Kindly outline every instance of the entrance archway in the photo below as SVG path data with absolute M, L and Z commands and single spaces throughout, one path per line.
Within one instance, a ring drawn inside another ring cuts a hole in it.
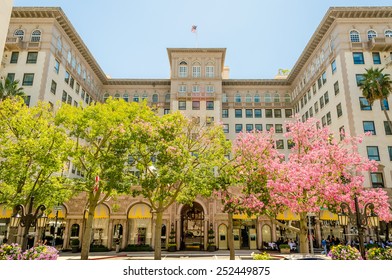
M 181 249 L 188 250 L 200 250 L 204 249 L 204 236 L 205 232 L 204 225 L 204 211 L 202 206 L 198 203 L 194 202 L 192 206 L 186 205 L 182 208 L 181 213 Z

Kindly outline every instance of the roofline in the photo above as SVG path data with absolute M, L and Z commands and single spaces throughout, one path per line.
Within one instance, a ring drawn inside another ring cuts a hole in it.
M 99 65 L 92 54 L 87 47 L 65 14 L 63 10 L 59 7 L 13 7 L 11 15 L 11 19 L 14 18 L 51 18 L 55 19 L 73 43 L 94 72 L 103 84 L 106 84 L 108 80 L 104 72 Z
M 311 38 L 294 66 L 291 71 L 287 79 L 290 84 L 294 83 L 293 82 L 315 50 L 336 19 L 353 18 L 392 18 L 392 7 L 388 6 L 384 6 L 374 7 L 367 6 L 365 7 L 333 7 L 329 8 L 322 20 L 313 34 Z
M 222 63 L 221 68 L 223 72 L 225 59 L 226 53 L 226 48 L 167 48 L 168 58 L 169 56 L 170 67 L 172 67 L 171 62 L 171 54 L 174 52 L 182 52 L 186 53 L 195 52 L 207 52 L 209 53 L 214 52 L 218 52 L 222 53 Z

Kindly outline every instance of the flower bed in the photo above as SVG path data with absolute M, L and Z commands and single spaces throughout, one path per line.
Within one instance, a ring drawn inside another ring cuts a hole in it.
M 366 253 L 366 259 L 371 260 L 392 260 L 392 248 L 370 248 Z
M 360 253 L 355 247 L 342 245 L 336 245 L 338 246 L 333 246 L 328 254 L 329 258 L 330 256 L 332 260 L 361 260 L 362 258 Z
M 43 245 L 33 247 L 26 251 L 22 253 L 21 246 L 15 243 L 11 244 L 4 244 L 0 246 L 0 260 L 55 260 L 59 257 L 58 252 L 54 247 Z

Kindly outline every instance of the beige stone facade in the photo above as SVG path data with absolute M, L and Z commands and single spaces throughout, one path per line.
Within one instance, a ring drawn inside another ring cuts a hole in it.
M 170 65 L 170 79 L 113 79 L 106 76 L 66 16 L 60 8 L 14 8 L 8 29 L 4 52 L 6 59 L 0 69 L 1 76 L 20 80 L 29 97 L 28 102 L 31 106 L 42 100 L 51 102 L 55 108 L 64 102 L 78 106 L 85 106 L 92 102 L 104 102 L 108 97 L 122 98 L 132 103 L 146 100 L 150 106 L 156 107 L 159 115 L 178 110 L 191 117 L 199 118 L 201 122 L 213 122 L 222 123 L 228 139 L 233 141 L 239 131 L 275 128 L 277 144 L 283 153 L 288 154 L 288 144 L 283 135 L 285 131 L 284 124 L 296 113 L 304 120 L 311 117 L 321 120 L 323 125 L 328 125 L 338 138 L 341 130 L 351 135 L 360 135 L 371 127 L 375 134 L 365 138 L 360 153 L 378 160 L 380 164 L 379 171 L 373 174 L 365 174 L 367 187 L 384 187 L 391 194 L 392 186 L 392 134 L 384 126 L 385 118 L 377 101 L 371 109 L 363 103 L 357 81 L 367 68 L 374 67 L 384 68 L 385 73 L 392 74 L 392 7 L 330 8 L 289 74 L 270 79 L 229 79 L 229 69 L 225 64 L 226 48 L 167 48 Z M 129 244 L 152 244 L 154 219 L 143 198 L 119 197 L 104 203 L 97 211 L 93 241 L 114 249 L 115 240 L 119 237 L 122 249 Z M 192 207 L 174 204 L 164 215 L 164 228 L 162 232 L 162 247 L 166 246 L 172 225 L 176 231 L 176 240 L 179 248 L 207 247 L 207 230 L 212 226 L 215 232 L 215 244 L 221 249 L 227 249 L 227 214 L 222 213 L 220 204 L 212 198 L 198 198 Z M 279 229 L 269 218 L 235 216 L 235 248 L 261 248 L 267 243 L 281 236 L 295 238 L 294 234 Z M 70 240 L 81 236 L 83 224 L 84 198 L 80 197 L 63 204 L 62 216 L 62 236 L 64 240 L 64 248 L 69 248 Z M 315 218 L 316 241 L 330 234 L 342 237 L 342 230 L 333 223 Z M 80 172 L 70 165 L 69 176 L 80 176 Z M 198 218 L 191 221 L 190 216 Z

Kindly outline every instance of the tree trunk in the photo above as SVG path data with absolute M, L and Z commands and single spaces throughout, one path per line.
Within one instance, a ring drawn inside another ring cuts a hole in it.
M 155 232 L 154 241 L 154 260 L 161 260 L 161 233 L 163 216 L 163 212 L 161 210 L 160 212 L 156 212 Z
M 299 232 L 300 240 L 300 253 L 309 253 L 308 235 L 307 220 L 307 213 L 300 213 L 300 234 Z
M 94 216 L 95 209 L 97 205 L 96 202 L 95 203 L 91 203 L 89 207 L 88 215 L 86 223 L 84 230 L 83 237 L 81 245 L 81 260 L 88 260 L 90 247 L 91 242 L 91 238 L 92 228 Z
M 386 109 L 385 108 L 382 99 L 381 101 L 381 108 L 384 113 L 387 120 L 387 123 L 391 132 L 392 132 L 392 123 L 390 119 Z
M 230 212 L 228 214 L 228 238 L 230 254 L 230 260 L 235 260 L 235 253 L 234 244 L 233 227 L 233 214 L 234 213 Z

